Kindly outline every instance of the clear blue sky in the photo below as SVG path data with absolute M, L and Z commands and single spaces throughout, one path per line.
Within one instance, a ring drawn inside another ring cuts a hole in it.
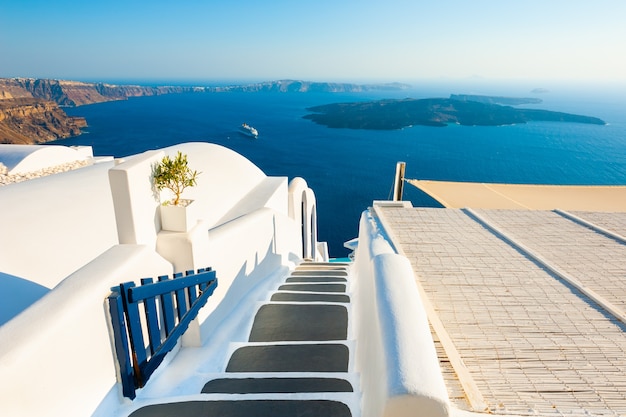
M 148 0 L 0 0 L 0 78 L 15 76 L 72 79 L 155 79 L 224 80 L 245 79 L 269 80 L 288 78 L 326 81 L 337 80 L 397 80 L 481 77 L 488 79 L 546 79 L 626 81 L 626 0 L 381 0 Z

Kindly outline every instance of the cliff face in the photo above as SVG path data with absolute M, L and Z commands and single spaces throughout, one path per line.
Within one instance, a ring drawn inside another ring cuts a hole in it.
M 31 98 L 0 99 L 0 143 L 7 144 L 37 144 L 81 134 L 81 128 L 86 126 L 85 118 L 70 117 L 54 102 Z
M 44 79 L 14 78 L 8 79 L 0 79 L 0 100 L 14 98 L 37 98 L 52 101 L 61 106 L 75 106 L 117 100 L 124 100 L 130 97 L 151 96 L 165 94 L 204 91 L 204 88 L 190 87 L 168 86 L 157 87 L 129 85 L 116 85 L 101 83 L 88 83 L 84 82 Z
M 47 100 L 53 101 L 60 105 L 72 105 L 72 101 L 63 90 L 59 81 L 53 80 L 29 79 L 16 78 L 12 79 L 0 79 L 0 90 L 3 98 L 7 99 L 14 98 L 41 98 Z
M 292 80 L 282 80 L 243 85 L 235 85 L 215 87 L 160 86 L 118 85 L 102 83 L 88 83 L 84 82 L 44 79 L 16 78 L 0 78 L 0 100 L 11 98 L 38 98 L 53 101 L 62 106 L 77 106 L 115 100 L 124 100 L 130 97 L 152 96 L 166 94 L 200 92 L 211 93 L 230 92 L 358 92 L 380 90 L 401 90 L 409 88 L 409 85 L 397 83 L 379 84 L 360 84 L 315 82 Z

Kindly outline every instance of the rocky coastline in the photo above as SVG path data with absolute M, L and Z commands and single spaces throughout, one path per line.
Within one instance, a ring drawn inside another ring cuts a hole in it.
M 169 94 L 192 93 L 254 92 L 358 92 L 380 90 L 402 90 L 411 87 L 406 84 L 397 83 L 363 84 L 316 82 L 296 80 L 280 80 L 238 85 L 212 86 L 159 86 L 117 85 L 105 83 L 91 83 L 75 81 L 23 78 L 0 78 L 0 101 L 4 99 L 25 98 L 37 98 L 52 101 L 63 107 L 71 107 L 116 100 L 123 100 L 133 97 L 151 96 Z
M 78 135 L 87 124 L 85 119 L 81 117 L 70 117 L 61 109 L 57 103 L 37 98 L 13 98 L 0 100 L 0 144 L 37 144 Z
M 204 91 L 204 87 L 162 86 L 116 85 L 104 83 L 91 83 L 76 81 L 45 79 L 19 78 L 0 78 L 0 100 L 20 98 L 35 98 L 52 101 L 63 107 L 71 107 L 117 100 L 125 100 L 131 97 L 137 97 L 179 93 Z

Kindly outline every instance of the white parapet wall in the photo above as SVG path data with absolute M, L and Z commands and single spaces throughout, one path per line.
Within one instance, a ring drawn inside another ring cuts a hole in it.
M 426 312 L 421 302 L 411 264 L 405 257 L 395 254 L 380 254 L 373 259 L 376 302 L 379 318 L 382 346 L 385 357 L 387 376 L 387 398 L 383 415 L 393 417 L 424 415 L 434 417 L 448 416 L 450 412 L 448 397 L 430 330 Z
M 77 148 L 55 145 L 28 145 L 0 144 L 0 164 L 6 167 L 8 175 L 24 174 L 78 161 L 83 161 L 93 158 L 93 153 L 90 147 L 83 147 Z
M 363 395 L 363 417 L 394 417 L 415 416 L 446 417 L 450 415 L 450 406 L 447 392 L 431 335 L 425 310 L 421 301 L 410 262 L 396 253 L 369 209 L 362 214 L 354 267 L 356 278 L 354 292 L 358 294 L 355 298 L 356 330 L 359 347 L 357 351 L 356 366 L 361 375 Z
M 114 165 L 109 161 L 75 170 L 0 187 L 0 229 L 2 236 L 0 240 L 0 272 L 31 281 L 50 289 L 66 277 L 118 243 L 113 206 L 107 175 L 108 170 Z M 0 301 L 6 294 L 0 293 Z

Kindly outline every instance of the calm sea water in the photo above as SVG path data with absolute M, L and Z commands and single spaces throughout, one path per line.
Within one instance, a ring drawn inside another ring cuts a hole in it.
M 187 141 L 201 141 L 221 144 L 247 157 L 269 175 L 304 177 L 315 192 L 318 202 L 319 238 L 329 243 L 331 256 L 341 257 L 347 254 L 342 243 L 356 236 L 361 212 L 378 199 L 387 199 L 390 195 L 397 161 L 407 162 L 406 178 L 465 181 L 552 184 L 626 184 L 626 95 L 614 89 L 582 89 L 561 87 L 546 94 L 532 95 L 528 87 L 506 86 L 476 88 L 455 86 L 425 86 L 408 91 L 348 94 L 326 93 L 202 93 L 137 98 L 67 109 L 67 114 L 85 116 L 89 126 L 83 135 L 55 143 L 69 145 L 91 145 L 96 155 L 123 156 Z M 303 119 L 308 107 L 321 104 L 385 98 L 405 98 L 446 97 L 451 93 L 469 93 L 543 98 L 544 103 L 528 107 L 596 116 L 608 122 L 606 126 L 542 122 L 500 127 L 476 127 L 450 126 L 443 128 L 417 126 L 396 131 L 371 131 L 328 128 Z M 439 206 L 436 202 L 407 184 L 404 197 L 416 206 Z M 239 135 L 236 130 L 243 121 L 259 129 L 259 140 L 253 140 Z

